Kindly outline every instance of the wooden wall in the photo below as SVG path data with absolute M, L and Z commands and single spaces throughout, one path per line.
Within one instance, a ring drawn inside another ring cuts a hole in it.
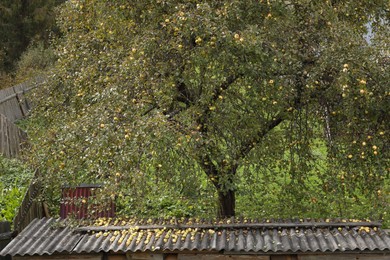
M 26 140 L 27 135 L 5 116 L 2 114 L 0 114 L 0 153 L 4 156 L 8 158 L 14 158 L 18 157 L 21 147 Z
M 23 118 L 27 115 L 31 107 L 31 103 L 26 97 L 26 93 L 37 87 L 38 87 L 44 83 L 44 78 L 39 77 L 29 81 L 27 81 L 18 85 L 8 88 L 0 90 L 0 113 L 7 117 L 12 123 Z
M 298 256 L 298 260 L 390 260 L 390 254 L 388 253 L 387 255 L 383 254 L 337 254 L 317 255 L 304 255 Z
M 196 260 L 194 259 L 201 260 L 271 260 L 270 256 L 266 256 L 246 255 L 209 255 L 205 254 L 191 255 L 180 255 L 180 253 L 177 257 L 177 260 Z
M 23 118 L 28 114 L 31 108 L 31 104 L 26 97 L 26 93 L 39 86 L 44 84 L 44 78 L 34 78 L 36 79 L 5 89 L 0 89 L 0 154 L 8 158 L 13 158 L 18 157 L 21 145 L 26 139 L 26 134 L 17 127 L 14 123 Z
M 108 255 L 108 260 L 176 260 L 390 260 L 390 255 L 380 254 L 345 254 L 329 253 L 322 255 L 321 254 L 311 255 L 302 254 L 302 255 L 297 254 L 285 255 L 240 255 L 236 254 L 232 255 L 214 254 L 205 254 L 201 253 L 197 254 L 157 254 L 139 253 L 134 254 L 127 254 L 127 258 L 123 255 Z

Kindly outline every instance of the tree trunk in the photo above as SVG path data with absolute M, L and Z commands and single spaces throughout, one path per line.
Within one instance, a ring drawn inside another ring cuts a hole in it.
M 234 178 L 238 165 L 236 164 L 229 167 L 225 165 L 225 171 L 224 172 L 217 168 L 216 166 L 208 155 L 203 155 L 200 161 L 203 169 L 206 174 L 210 179 L 216 189 L 218 193 L 218 218 L 226 218 L 235 216 L 235 193 L 234 182 Z M 226 184 L 230 184 L 227 188 Z M 224 178 L 222 182 L 220 179 Z M 225 185 L 221 184 L 225 182 Z M 226 169 L 231 169 L 227 171 Z
M 229 190 L 225 191 L 218 191 L 219 203 L 219 211 L 218 213 L 220 218 L 225 218 L 235 216 L 235 191 L 233 190 Z

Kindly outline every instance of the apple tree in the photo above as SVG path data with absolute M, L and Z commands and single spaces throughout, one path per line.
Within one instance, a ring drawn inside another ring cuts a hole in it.
M 31 161 L 40 168 L 51 187 L 64 183 L 105 182 L 108 193 L 123 198 L 133 209 L 140 207 L 140 211 L 148 215 L 152 197 L 164 205 L 164 198 L 177 198 L 189 208 L 198 207 L 199 212 L 208 214 L 218 207 L 218 216 L 225 217 L 246 213 L 240 203 L 248 204 L 241 194 L 261 192 L 262 188 L 277 180 L 284 180 L 277 185 L 288 208 L 298 207 L 305 199 L 314 203 L 322 199 L 309 194 L 309 181 L 316 182 L 323 193 L 357 199 L 361 196 L 385 203 L 384 183 L 388 176 L 389 138 L 389 13 L 387 0 L 364 1 L 249 0 L 207 1 L 149 0 L 137 1 L 70 0 L 61 6 L 58 22 L 63 36 L 56 44 L 58 59 L 47 86 L 36 93 L 39 102 L 31 120 Z

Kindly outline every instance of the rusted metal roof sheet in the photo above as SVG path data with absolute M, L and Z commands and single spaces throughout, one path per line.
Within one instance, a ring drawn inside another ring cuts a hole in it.
M 99 227 L 95 224 L 72 229 L 64 226 L 65 222 L 61 220 L 51 219 L 36 219 L 3 250 L 0 255 L 37 255 L 63 253 L 131 252 L 203 251 L 268 254 L 281 253 L 293 253 L 362 252 L 373 252 L 390 253 L 390 235 L 371 222 L 361 223 L 342 222 L 338 223 L 314 222 L 287 222 L 279 223 L 275 222 L 267 223 L 248 222 L 242 223 L 235 221 L 208 223 L 202 222 L 194 224 L 190 222 L 173 223 L 151 221 L 143 223 L 120 221 L 102 221 Z

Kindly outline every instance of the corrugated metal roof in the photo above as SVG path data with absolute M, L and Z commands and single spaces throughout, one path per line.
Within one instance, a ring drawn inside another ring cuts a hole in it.
M 195 251 L 234 252 L 247 252 L 263 254 L 304 252 L 308 253 L 364 251 L 378 251 L 390 253 L 390 237 L 388 233 L 377 227 L 375 223 L 367 222 L 363 223 L 345 222 L 334 223 L 309 221 L 288 222 L 257 222 L 237 220 L 227 220 L 219 222 L 191 221 L 183 221 L 147 220 L 143 221 L 115 220 L 99 220 L 94 223 L 84 223 L 82 227 L 72 229 L 66 226 L 66 221 L 52 219 L 36 219 L 3 250 L 0 255 L 37 255 L 61 253 L 127 252 Z

